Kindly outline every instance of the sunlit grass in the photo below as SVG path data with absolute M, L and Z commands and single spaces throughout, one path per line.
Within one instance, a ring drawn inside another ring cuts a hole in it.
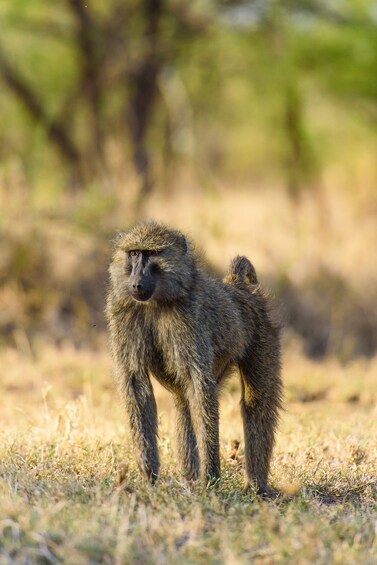
M 115 393 L 111 375 L 111 362 L 101 325 L 106 261 L 110 252 L 110 240 L 115 230 L 127 228 L 135 219 L 132 213 L 132 191 L 120 183 L 109 198 L 93 189 L 85 195 L 38 204 L 21 186 L 14 190 L 11 199 L 0 189 L 0 204 L 9 205 L 7 215 L 0 218 L 0 228 L 4 243 L 0 250 L 0 319 L 4 330 L 0 355 L 0 563 L 221 564 L 317 563 L 374 564 L 377 559 L 376 530 L 377 508 L 376 476 L 377 456 L 377 358 L 352 357 L 351 329 L 357 320 L 350 306 L 358 304 L 357 315 L 368 322 L 360 335 L 363 340 L 374 336 L 377 265 L 372 255 L 377 246 L 376 198 L 369 192 L 343 194 L 334 171 L 330 171 L 320 191 L 305 193 L 298 202 L 291 201 L 283 190 L 236 187 L 233 192 L 217 185 L 206 191 L 190 189 L 190 183 L 175 187 L 174 198 L 157 192 L 145 206 L 145 217 L 164 221 L 190 234 L 214 267 L 224 271 L 235 254 L 247 254 L 253 261 L 263 283 L 278 289 L 289 282 L 304 305 L 329 310 L 328 356 L 320 363 L 304 356 L 305 342 L 286 324 L 284 365 L 285 401 L 271 469 L 271 485 L 281 493 L 275 500 L 262 501 L 243 491 L 243 440 L 237 377 L 228 383 L 221 400 L 221 481 L 206 492 L 178 476 L 174 452 L 174 414 L 172 398 L 158 385 L 154 386 L 159 408 L 159 440 L 162 468 L 159 483 L 153 488 L 144 483 L 135 462 L 125 419 Z M 336 358 L 331 348 L 343 331 L 345 355 Z M 310 336 L 312 319 L 305 320 Z
M 198 485 L 188 484 L 178 475 L 174 455 L 174 414 L 172 398 L 161 387 L 156 386 L 160 425 L 161 478 L 155 488 L 144 483 L 134 460 L 125 421 L 112 387 L 110 358 L 106 352 L 76 351 L 70 346 L 59 348 L 45 346 L 32 353 L 4 350 L 1 355 L 1 391 L 2 405 L 0 443 L 0 557 L 4 562 L 35 563 L 276 563 L 284 562 L 305 563 L 374 563 L 377 556 L 375 536 L 377 497 L 375 477 L 377 437 L 375 361 L 355 363 L 345 370 L 335 361 L 318 364 L 308 361 L 292 349 L 287 353 L 284 371 L 287 401 L 282 416 L 272 467 L 271 483 L 282 492 L 275 501 L 262 501 L 242 492 L 243 466 L 242 426 L 239 411 L 239 392 L 237 379 L 232 380 L 224 392 L 221 404 L 221 438 L 222 480 L 216 487 L 204 492 Z M 352 398 L 343 389 L 359 376 L 363 379 L 353 383 Z M 234 452 L 233 440 L 241 441 L 240 449 Z

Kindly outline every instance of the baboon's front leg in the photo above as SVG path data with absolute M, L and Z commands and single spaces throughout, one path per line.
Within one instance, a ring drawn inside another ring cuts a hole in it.
M 199 472 L 199 464 L 197 444 L 192 422 L 191 417 L 189 403 L 183 394 L 176 393 L 174 398 L 177 412 L 177 418 L 176 439 L 178 459 L 181 470 L 184 475 L 187 479 L 197 479 Z
M 219 424 L 218 395 L 217 386 L 215 382 L 204 374 L 197 374 L 191 375 L 191 383 L 187 392 L 191 415 L 198 446 L 200 465 L 200 478 L 202 483 L 206 484 L 210 481 L 217 479 L 220 475 L 219 438 Z
M 146 477 L 153 483 L 156 481 L 159 471 L 159 461 L 157 441 L 157 409 L 152 386 L 148 375 L 146 371 L 140 371 L 140 373 L 127 376 L 122 382 L 120 386 L 121 395 L 128 415 L 129 423 L 140 466 Z

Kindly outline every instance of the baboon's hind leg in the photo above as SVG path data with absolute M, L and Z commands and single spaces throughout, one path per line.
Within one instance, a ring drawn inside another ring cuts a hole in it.
M 175 404 L 177 412 L 176 429 L 176 439 L 178 460 L 181 471 L 186 478 L 190 480 L 194 480 L 198 478 L 199 474 L 199 460 L 197 444 L 192 422 L 188 401 L 180 394 L 175 394 Z
M 241 410 L 243 422 L 245 447 L 245 458 L 246 486 L 254 486 L 259 493 L 269 492 L 268 485 L 268 476 L 275 433 L 278 421 L 278 412 L 281 405 L 282 391 L 280 376 L 280 368 L 279 351 L 273 352 L 265 352 L 263 347 L 259 347 L 256 343 L 239 365 L 241 377 L 242 394 L 241 399 Z

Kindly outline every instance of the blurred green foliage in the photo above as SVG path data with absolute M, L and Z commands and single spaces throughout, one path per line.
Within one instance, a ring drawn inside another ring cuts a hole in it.
M 343 124 L 359 123 L 365 128 L 365 143 L 373 143 L 377 108 L 377 9 L 374 0 L 291 0 L 283 3 L 273 0 L 260 1 L 114 0 L 104 3 L 97 0 L 68 0 L 52 3 L 45 0 L 13 0 L 0 5 L 0 79 L 3 83 L 0 93 L 0 156 L 3 167 L 17 155 L 21 160 L 28 179 L 35 184 L 42 172 L 53 175 L 54 181 L 72 189 L 81 189 L 101 174 L 109 175 L 132 163 L 139 176 L 142 197 L 167 179 L 164 173 L 173 163 L 193 166 L 202 171 L 268 180 L 283 179 L 295 197 L 303 187 L 315 185 L 327 160 L 333 158 L 330 139 L 343 133 Z M 335 124 L 320 117 L 336 112 Z
M 376 248 L 375 222 L 377 169 L 375 165 L 377 103 L 377 5 L 375 0 L 193 0 L 60 0 L 11 0 L 0 5 L 0 341 L 22 343 L 35 336 L 60 342 L 94 343 L 105 325 L 102 314 L 110 239 L 116 229 L 123 228 L 143 214 L 157 216 L 156 200 L 160 197 L 160 210 L 169 209 L 169 220 L 176 221 L 176 207 L 191 209 L 190 230 L 194 223 L 216 239 L 216 249 L 224 250 L 231 241 L 252 253 L 259 247 L 271 263 L 272 285 L 287 308 L 287 326 L 305 341 L 305 351 L 316 358 L 333 352 L 343 359 L 373 354 L 377 351 L 376 285 L 364 281 L 377 275 L 369 250 Z M 224 199 L 231 187 L 258 187 L 264 204 L 258 209 L 257 190 L 245 200 L 235 193 Z M 209 189 L 199 203 L 189 191 L 195 185 Z M 237 237 L 242 222 L 251 228 Z M 280 206 L 277 215 L 262 212 Z

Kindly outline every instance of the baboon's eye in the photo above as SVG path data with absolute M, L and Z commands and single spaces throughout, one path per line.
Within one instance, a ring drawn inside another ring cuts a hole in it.
M 139 257 L 141 252 L 138 250 L 132 250 L 128 252 L 129 257 Z
M 156 250 L 150 250 L 146 251 L 147 256 L 156 256 L 160 253 Z

